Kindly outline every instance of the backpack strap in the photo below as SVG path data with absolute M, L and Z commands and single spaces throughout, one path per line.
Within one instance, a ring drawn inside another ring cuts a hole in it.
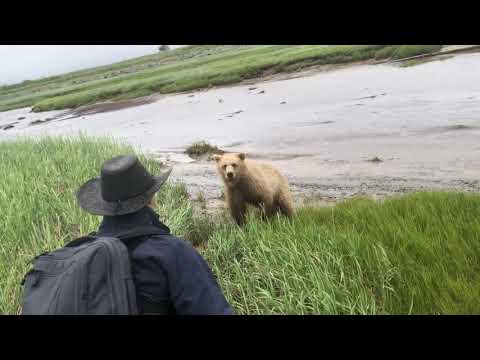
M 115 237 L 123 241 L 124 241 L 136 238 L 143 236 L 156 235 L 165 235 L 165 231 L 155 226 L 151 225 L 144 225 L 146 226 L 142 226 L 136 227 L 124 233 L 118 234 Z
M 97 238 L 93 235 L 91 235 L 95 233 L 93 233 L 86 236 L 78 238 L 66 244 L 65 247 L 74 247 L 79 246 L 94 240 Z
M 112 236 L 119 239 L 122 241 L 125 241 L 143 236 L 154 235 L 164 235 L 165 231 L 155 226 L 151 225 L 150 226 L 146 225 L 147 226 L 140 226 L 126 232 Z M 74 247 L 79 246 L 94 240 L 98 237 L 96 232 L 89 233 L 89 235 L 75 239 L 67 244 L 66 247 Z

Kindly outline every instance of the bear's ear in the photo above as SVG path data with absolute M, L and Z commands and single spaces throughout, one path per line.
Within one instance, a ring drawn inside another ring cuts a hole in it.
M 246 154 L 245 153 L 242 153 L 238 154 L 238 156 L 242 161 L 245 160 L 246 156 Z
M 217 154 L 216 154 L 212 156 L 213 160 L 215 160 L 217 162 L 220 160 L 221 156 Z

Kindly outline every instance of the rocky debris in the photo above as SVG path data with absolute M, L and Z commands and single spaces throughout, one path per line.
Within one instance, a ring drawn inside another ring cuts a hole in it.
M 445 127 L 446 130 L 470 130 L 474 129 L 474 127 L 461 124 L 457 124 L 459 125 L 454 125 Z
M 265 92 L 265 90 L 263 90 L 257 93 L 258 94 L 264 94 Z
M 17 118 L 17 120 L 23 120 L 26 118 L 24 117 L 21 117 Z
M 283 101 L 279 104 L 286 104 L 286 101 Z
M 195 96 L 196 95 L 192 94 L 188 96 L 190 98 Z
M 14 128 L 17 123 L 18 125 L 18 120 L 17 122 L 9 123 L 2 126 L 0 126 L 0 129 L 7 130 Z
M 38 119 L 39 120 L 35 120 L 29 123 L 29 126 L 42 124 L 48 122 L 52 121 L 54 119 L 52 118 L 48 118 L 44 120 Z
M 218 101 L 219 103 L 223 103 L 223 99 L 219 99 Z
M 379 96 L 383 96 L 387 95 L 387 93 L 383 93 L 378 95 L 374 95 L 358 98 L 352 100 L 355 100 L 371 99 L 373 99 Z
M 233 116 L 241 113 L 245 111 L 242 110 L 240 110 L 230 113 L 219 115 L 221 116 L 225 116 L 230 118 L 233 117 Z M 219 120 L 221 120 L 220 118 Z
M 29 126 L 36 125 L 40 124 L 44 122 L 43 120 L 37 119 L 39 120 L 35 120 L 29 123 Z
M 366 161 L 374 163 L 380 163 L 384 161 L 377 156 L 376 156 L 373 158 Z
M 251 91 L 255 90 L 258 88 L 256 87 L 252 87 L 247 90 Z

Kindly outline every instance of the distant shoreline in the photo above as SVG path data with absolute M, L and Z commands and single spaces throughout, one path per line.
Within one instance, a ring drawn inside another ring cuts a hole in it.
M 272 79 L 279 79 L 305 75 L 310 71 L 326 71 L 362 63 L 377 63 L 392 59 L 398 59 L 437 52 L 442 49 L 441 45 L 345 45 L 337 46 L 307 45 L 288 46 L 276 45 L 268 46 L 220 45 L 206 46 L 189 46 L 153 55 L 146 56 L 114 64 L 33 81 L 26 81 L 20 84 L 0 87 L 0 112 L 20 108 L 31 107 L 33 112 L 41 112 L 53 110 L 73 109 L 106 101 L 111 102 L 141 98 L 149 95 L 179 93 Z

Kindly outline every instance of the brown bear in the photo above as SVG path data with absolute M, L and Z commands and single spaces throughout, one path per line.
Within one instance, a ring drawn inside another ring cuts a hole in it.
M 247 159 L 244 153 L 232 154 L 214 155 L 213 158 L 216 161 L 218 173 L 224 184 L 226 202 L 232 216 L 239 226 L 245 222 L 246 208 L 247 204 L 255 206 L 261 209 L 264 218 L 269 217 L 279 212 L 289 217 L 294 216 L 294 210 L 292 197 L 289 190 L 288 179 L 272 166 Z

